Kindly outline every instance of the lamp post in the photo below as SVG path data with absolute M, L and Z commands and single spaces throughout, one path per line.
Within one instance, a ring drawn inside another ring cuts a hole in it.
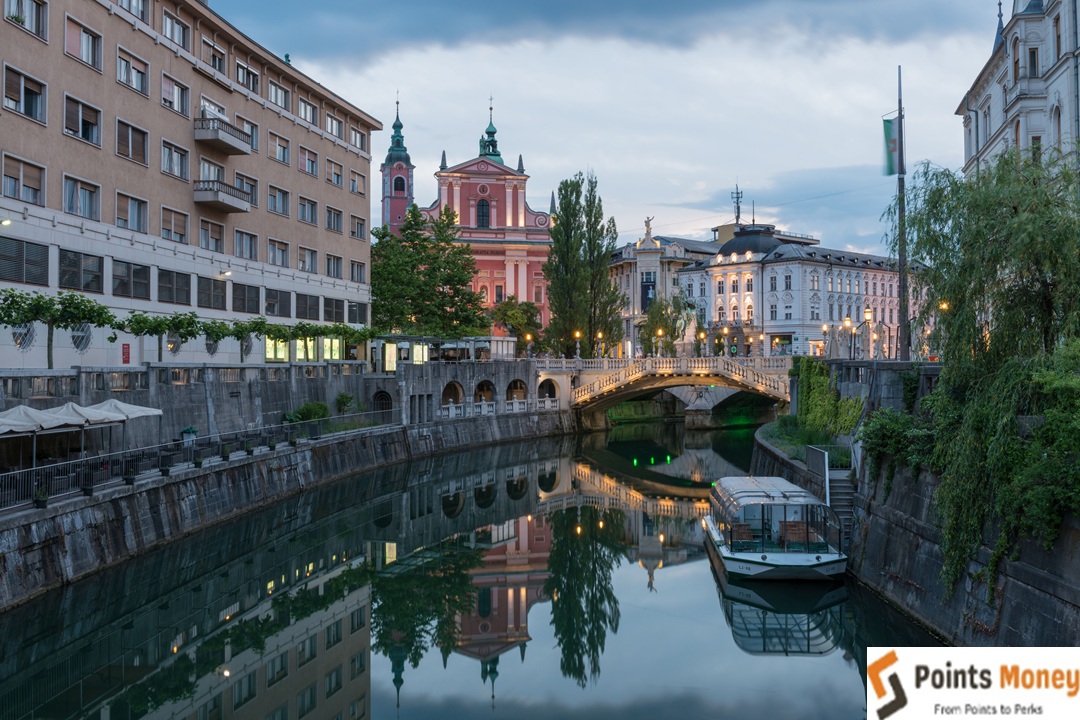
M 531 359 L 532 353 L 533 337 L 531 333 L 527 333 L 525 337 L 527 344 L 527 357 Z
M 662 357 L 662 338 L 664 333 L 663 328 L 657 328 L 655 333 L 654 344 L 654 357 Z
M 823 323 L 822 328 L 823 339 L 822 342 L 822 357 L 827 357 L 827 353 L 826 350 L 828 342 L 828 325 Z
M 864 320 L 852 329 L 850 358 L 854 360 L 855 341 L 858 331 L 864 325 L 868 325 L 872 321 L 873 311 L 869 305 L 864 308 L 863 314 Z M 845 319 L 845 323 L 847 323 L 849 319 Z
M 729 328 L 726 326 L 722 328 L 723 337 L 723 352 L 725 355 L 729 353 L 728 346 L 728 340 Z
M 708 355 L 708 347 L 705 342 L 706 338 L 706 333 L 703 331 L 699 331 L 698 336 L 700 347 L 699 352 L 700 350 L 701 355 L 707 357 Z
M 764 357 L 765 355 L 765 337 L 763 333 L 759 333 L 759 344 L 761 356 Z
M 602 358 L 605 354 L 605 350 L 602 331 L 598 331 L 596 336 L 598 349 L 598 356 Z
M 574 335 L 576 347 L 575 354 L 575 358 L 580 358 L 580 339 L 582 334 L 580 330 L 575 330 Z

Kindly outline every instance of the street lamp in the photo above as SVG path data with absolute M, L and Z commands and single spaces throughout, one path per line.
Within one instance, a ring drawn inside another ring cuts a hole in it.
M 531 359 L 532 353 L 533 337 L 531 333 L 527 333 L 525 337 L 527 344 L 527 357 Z
M 827 354 L 826 349 L 828 342 L 828 325 L 823 323 L 822 328 L 823 337 L 822 346 L 822 355 L 824 358 Z
M 656 330 L 654 344 L 654 357 L 660 357 L 662 353 L 662 338 L 664 333 L 663 328 L 657 328 Z
M 604 349 L 603 332 L 598 330 L 596 338 L 599 350 L 599 357 L 603 358 L 605 347 Z
M 575 330 L 574 335 L 576 346 L 575 357 L 580 359 L 580 339 L 582 334 L 580 330 Z
M 863 313 L 864 321 L 852 329 L 850 358 L 854 359 L 855 339 L 858 331 L 863 325 L 867 325 L 872 321 L 873 315 L 873 309 L 869 306 L 865 306 Z M 850 319 L 845 319 L 846 324 Z
M 705 343 L 706 337 L 706 333 L 703 331 L 699 331 L 698 336 L 699 341 L 700 345 L 700 351 L 703 356 L 708 356 L 708 348 Z
M 759 344 L 761 356 L 764 357 L 765 351 L 765 342 L 764 344 L 765 337 L 762 332 L 759 336 L 760 346 Z

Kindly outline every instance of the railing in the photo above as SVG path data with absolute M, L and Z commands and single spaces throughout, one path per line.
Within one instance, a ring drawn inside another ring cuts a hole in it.
M 194 118 L 194 130 L 202 130 L 221 131 L 250 146 L 252 142 L 252 137 L 251 133 L 246 132 L 226 121 L 220 118 L 212 117 Z
M 524 399 L 518 399 L 514 400 L 506 400 L 504 407 L 506 413 L 522 413 L 528 411 L 528 401 Z
M 110 453 L 13 471 L 0 474 L 0 509 L 78 493 L 89 495 L 104 486 L 121 480 L 133 485 L 143 475 L 169 475 L 173 469 L 191 469 L 209 463 L 227 462 L 235 452 L 246 452 L 252 456 L 263 448 L 275 449 L 277 445 L 286 443 L 297 444 L 329 435 L 358 432 L 370 428 L 400 423 L 400 411 L 395 409 L 336 416 L 317 420 L 254 427 L 246 430 L 201 437 L 189 437 L 158 445 Z
M 250 204 L 252 201 L 251 194 L 229 184 L 223 180 L 193 180 L 195 192 L 203 191 L 223 193 L 242 201 Z

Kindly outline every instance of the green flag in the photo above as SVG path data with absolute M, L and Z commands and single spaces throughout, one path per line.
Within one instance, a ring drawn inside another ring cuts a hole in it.
M 898 151 L 899 145 L 898 141 L 899 119 L 896 118 L 892 119 L 884 119 L 885 153 L 885 158 L 884 175 L 896 175 L 898 172 L 899 158 Z

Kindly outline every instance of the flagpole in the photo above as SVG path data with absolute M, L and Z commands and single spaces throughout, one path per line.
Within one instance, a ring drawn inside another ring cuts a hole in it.
M 907 269 L 905 180 L 904 115 L 902 99 L 902 83 L 901 66 L 898 66 L 898 165 L 897 195 L 898 209 L 898 238 L 899 304 L 899 361 L 910 361 L 910 325 Z

